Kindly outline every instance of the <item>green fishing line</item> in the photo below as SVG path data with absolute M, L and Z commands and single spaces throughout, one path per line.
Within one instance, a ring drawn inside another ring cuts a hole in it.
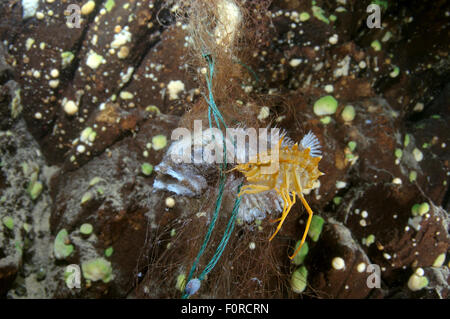
M 227 156 L 226 145 L 224 137 L 222 133 L 222 139 L 224 149 L 223 162 L 220 166 L 220 177 L 219 190 L 215 206 L 214 213 L 206 234 L 202 245 L 192 266 L 188 276 L 185 292 L 181 298 L 185 299 L 194 294 L 200 287 L 200 283 L 210 271 L 214 268 L 221 256 L 226 246 L 233 231 L 241 199 L 240 197 L 236 197 L 233 209 L 231 216 L 221 240 L 213 256 L 205 268 L 198 277 L 199 278 L 192 279 L 193 275 L 197 268 L 199 261 L 207 246 L 216 223 L 220 209 L 222 201 L 226 179 L 225 170 L 227 163 Z M 216 104 L 212 92 L 212 84 L 214 72 L 214 62 L 212 58 L 208 53 L 202 56 L 204 56 L 208 63 L 209 69 L 209 74 L 206 78 L 206 81 L 209 94 L 208 98 L 205 97 L 208 103 L 208 117 L 210 130 L 212 127 L 212 117 L 213 117 L 217 127 L 222 132 L 221 122 L 225 130 L 227 127 L 221 113 Z M 242 183 L 238 188 L 237 193 L 239 193 Z M 213 133 L 213 139 L 215 138 Z

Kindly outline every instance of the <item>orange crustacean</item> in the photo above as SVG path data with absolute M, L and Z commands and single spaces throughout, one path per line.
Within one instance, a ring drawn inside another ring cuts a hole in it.
M 289 212 L 296 201 L 296 195 L 300 198 L 309 215 L 304 233 L 300 244 L 290 259 L 293 259 L 300 250 L 304 243 L 312 220 L 313 212 L 304 197 L 303 192 L 312 189 L 316 180 L 323 174 L 318 168 L 318 164 L 322 157 L 320 149 L 320 144 L 316 136 L 311 131 L 305 135 L 299 144 L 289 145 L 283 145 L 284 135 L 280 139 L 278 145 L 279 157 L 279 168 L 275 173 L 267 174 L 262 172 L 262 168 L 271 164 L 266 161 L 260 161 L 259 157 L 254 161 L 237 165 L 233 170 L 237 170 L 244 175 L 248 184 L 244 185 L 238 195 L 261 193 L 266 191 L 275 190 L 283 200 L 284 205 L 281 217 L 272 222 L 279 222 L 275 231 L 269 240 L 273 239 L 280 229 Z

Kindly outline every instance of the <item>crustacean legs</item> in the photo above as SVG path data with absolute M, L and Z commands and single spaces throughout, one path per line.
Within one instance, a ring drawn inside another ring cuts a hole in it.
M 242 196 L 244 194 L 253 194 L 263 192 L 268 190 L 273 189 L 282 197 L 284 204 L 283 210 L 280 218 L 272 221 L 273 222 L 279 222 L 279 223 L 275 231 L 270 238 L 269 241 L 273 239 L 281 228 L 285 220 L 291 209 L 296 202 L 296 196 L 298 195 L 302 203 L 306 209 L 309 215 L 304 233 L 302 237 L 301 242 L 297 249 L 295 251 L 292 256 L 289 256 L 290 260 L 294 258 L 300 250 L 304 243 L 312 220 L 313 213 L 310 207 L 304 197 L 302 191 L 300 180 L 298 175 L 294 173 L 294 183 L 296 191 L 289 192 L 290 180 L 290 176 L 287 170 L 284 170 L 283 175 L 283 180 L 281 184 L 279 189 L 265 185 L 252 184 L 244 186 L 241 190 L 238 196 Z

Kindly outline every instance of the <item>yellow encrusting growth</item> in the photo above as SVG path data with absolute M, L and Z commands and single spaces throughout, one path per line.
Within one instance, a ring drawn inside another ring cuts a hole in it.
M 272 222 L 279 222 L 276 230 L 269 240 L 272 240 L 278 232 L 291 209 L 296 201 L 297 195 L 306 209 L 309 215 L 304 234 L 299 245 L 293 255 L 288 258 L 293 259 L 300 250 L 304 243 L 310 226 L 313 213 L 310 207 L 303 196 L 303 192 L 309 189 L 313 188 L 315 182 L 323 173 L 318 170 L 318 164 L 322 157 L 320 156 L 311 156 L 309 147 L 300 149 L 298 143 L 291 147 L 287 146 L 282 147 L 283 136 L 278 143 L 279 153 L 279 169 L 275 172 L 271 174 L 262 174 L 262 168 L 272 165 L 269 161 L 263 162 L 258 159 L 252 163 L 239 164 L 234 168 L 244 174 L 249 184 L 242 187 L 238 197 L 247 194 L 253 194 L 271 190 L 275 190 L 283 200 L 284 205 L 281 217 Z

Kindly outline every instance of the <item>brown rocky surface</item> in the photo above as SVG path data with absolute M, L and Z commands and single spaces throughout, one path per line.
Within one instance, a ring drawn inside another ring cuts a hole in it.
M 79 29 L 67 26 L 67 1 L 39 2 L 34 14 L 24 20 L 21 1 L 5 1 L 0 4 L 0 167 L 0 296 L 15 298 L 113 297 L 180 298 L 177 279 L 189 272 L 211 220 L 218 189 L 217 173 L 197 171 L 208 182 L 200 196 L 183 196 L 153 188 L 157 173 L 145 174 L 144 162 L 155 167 L 162 161 L 171 142 L 171 133 L 204 99 L 201 87 L 202 71 L 193 67 L 187 28 L 174 14 L 177 1 L 95 1 L 94 9 L 81 17 Z M 268 6 L 269 25 L 254 33 L 262 38 L 240 70 L 239 97 L 235 99 L 230 117 L 245 126 L 244 114 L 256 118 L 262 106 L 269 106 L 269 117 L 258 119 L 260 126 L 277 125 L 297 142 L 311 129 L 322 143 L 320 186 L 305 196 L 315 214 L 326 220 L 318 241 L 308 240 L 310 250 L 303 264 L 308 271 L 308 285 L 302 295 L 291 291 L 290 277 L 296 268 L 287 257 L 303 231 L 306 214 L 300 203 L 296 203 L 274 241 L 267 241 L 275 226 L 266 219 L 249 223 L 238 221 L 222 256 L 196 297 L 212 298 L 447 298 L 449 288 L 448 251 L 450 243 L 448 209 L 450 87 L 448 55 L 449 7 L 446 1 L 399 1 L 395 3 L 381 1 L 383 28 L 371 30 L 365 26 L 367 1 L 317 1 L 314 9 L 309 1 L 274 1 Z M 222 208 L 210 245 L 198 268 L 206 266 L 225 229 L 234 201 L 232 184 L 238 173 L 229 173 Z M 313 108 L 315 101 L 330 94 L 338 101 L 337 109 L 327 115 L 317 115 Z M 68 289 L 66 267 L 72 264 L 82 267 L 81 288 Z M 381 273 L 380 288 L 367 287 L 369 273 L 360 265 L 379 265 Z M 415 292 L 408 283 L 413 274 L 423 272 L 429 283 Z M 346 267 L 337 270 L 332 264 L 335 257 L 342 258 Z M 160 149 L 153 138 L 162 135 L 168 142 Z M 55 249 L 61 230 L 67 230 L 67 238 Z M 90 223 L 93 232 L 84 235 L 79 227 Z M 354 106 L 354 117 L 348 119 L 347 105 Z M 302 22 L 299 14 L 306 12 L 310 17 Z M 165 202 L 168 197 L 174 198 L 174 206 Z M 81 6 L 88 1 L 70 1 Z M 12 226 L 4 217 L 12 217 Z

